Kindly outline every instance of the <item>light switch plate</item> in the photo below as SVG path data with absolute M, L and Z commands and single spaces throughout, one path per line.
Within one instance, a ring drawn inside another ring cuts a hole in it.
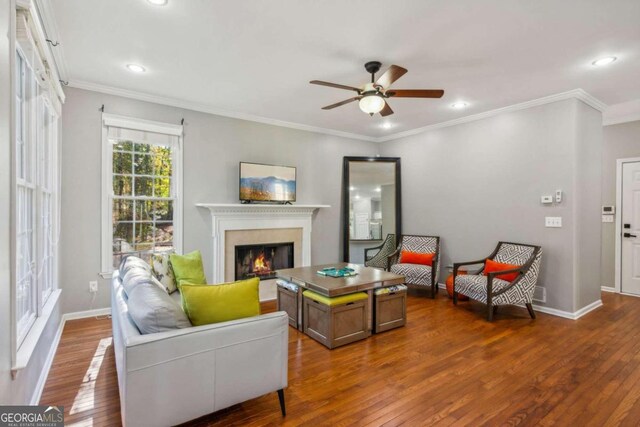
M 549 204 L 553 203 L 553 197 L 549 195 L 545 196 L 541 196 L 541 203 L 544 204 Z
M 613 223 L 614 221 L 614 215 L 610 215 L 606 214 L 607 215 L 602 215 L 602 223 Z
M 562 217 L 545 217 L 545 227 L 556 228 L 561 228 L 562 226 Z

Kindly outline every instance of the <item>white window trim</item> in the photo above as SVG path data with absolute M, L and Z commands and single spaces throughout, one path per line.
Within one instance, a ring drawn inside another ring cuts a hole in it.
M 59 247 L 55 244 L 53 250 L 54 263 L 52 273 L 53 281 L 50 293 L 44 302 L 38 279 L 35 289 L 36 295 L 36 318 L 20 343 L 18 342 L 16 297 L 17 293 L 16 284 L 16 234 L 12 231 L 11 236 L 11 340 L 11 375 L 14 380 L 20 371 L 27 367 L 42 334 L 47 326 L 61 295 L 58 278 L 59 264 Z M 59 214 L 61 194 L 60 183 L 60 170 L 59 155 L 61 134 L 59 121 L 60 101 L 65 99 L 62 91 L 50 91 L 51 87 L 59 86 L 59 82 L 44 76 L 36 83 L 43 90 L 39 95 L 34 97 L 37 106 L 44 102 L 49 106 L 53 119 L 57 122 L 55 126 L 55 140 L 52 147 L 50 167 L 56 168 L 50 184 L 53 193 L 51 198 L 52 210 L 52 232 L 57 236 L 59 232 Z M 11 111 L 11 141 L 12 173 L 11 200 L 15 200 L 18 181 L 17 175 L 15 146 L 16 136 L 16 114 L 14 101 L 16 96 L 15 77 L 15 58 L 18 51 L 35 74 L 34 66 L 25 50 L 29 46 L 23 46 L 17 37 L 10 37 L 10 68 L 11 90 L 10 96 L 12 100 Z M 39 180 L 35 176 L 36 192 L 34 203 L 36 207 L 36 216 L 40 212 L 38 192 Z M 38 112 L 36 107 L 35 112 L 36 119 L 32 121 L 30 132 L 38 132 L 37 125 Z M 16 219 L 16 212 L 12 212 L 11 229 L 15 231 Z M 33 224 L 35 231 L 39 233 L 39 218 L 35 216 Z M 11 18 L 11 28 L 17 29 L 16 16 L 14 13 Z M 38 238 L 36 238 L 34 259 L 38 260 Z M 38 159 L 35 158 L 35 174 L 39 173 Z M 37 51 L 35 59 L 41 61 L 41 52 Z M 34 151 L 38 150 L 39 140 L 35 140 Z
M 101 269 L 100 276 L 104 278 L 111 278 L 113 271 L 112 244 L 113 232 L 111 204 L 113 195 L 112 168 L 113 170 L 112 159 L 113 151 L 108 139 L 108 127 L 111 126 L 170 135 L 178 136 L 178 144 L 173 153 L 175 161 L 173 173 L 176 193 L 174 208 L 174 234 L 173 239 L 175 250 L 181 254 L 183 250 L 183 131 L 183 126 L 111 114 L 102 113 L 102 181 L 101 226 Z

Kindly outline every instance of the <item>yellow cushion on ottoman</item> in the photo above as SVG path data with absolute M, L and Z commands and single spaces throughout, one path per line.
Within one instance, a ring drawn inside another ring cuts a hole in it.
M 260 311 L 259 295 L 258 291 L 259 281 L 258 277 L 246 280 L 215 285 L 182 284 L 180 289 L 183 308 L 192 324 L 196 326 L 227 321 L 259 315 Z
M 327 297 L 306 289 L 303 293 L 304 296 L 311 299 L 328 306 L 333 306 L 361 300 L 368 298 L 368 294 L 364 292 L 361 292 L 350 294 L 334 297 Z

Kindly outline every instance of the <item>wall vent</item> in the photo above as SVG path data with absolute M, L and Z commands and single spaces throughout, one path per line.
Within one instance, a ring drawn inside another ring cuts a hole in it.
M 546 288 L 542 287 L 536 286 L 534 292 L 533 300 L 539 302 L 546 303 Z

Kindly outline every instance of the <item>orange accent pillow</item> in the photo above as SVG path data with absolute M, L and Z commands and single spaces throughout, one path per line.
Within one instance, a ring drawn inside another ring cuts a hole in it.
M 433 260 L 435 253 L 419 253 L 407 251 L 401 251 L 400 263 L 417 264 L 423 265 L 432 266 Z
M 497 262 L 490 259 L 487 259 L 485 264 L 484 275 L 486 275 L 491 272 L 495 272 L 514 269 L 520 267 L 519 265 L 515 265 Z M 514 281 L 517 277 L 519 273 L 509 273 L 495 276 L 496 278 L 504 280 L 510 282 Z

